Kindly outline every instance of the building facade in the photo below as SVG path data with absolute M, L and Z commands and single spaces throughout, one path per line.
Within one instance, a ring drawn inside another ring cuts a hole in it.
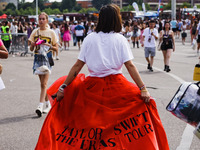
M 92 0 L 76 0 L 77 4 L 81 6 L 83 8 L 88 8 L 93 7 L 92 2 Z
M 176 4 L 179 5 L 181 5 L 186 2 L 186 3 L 190 3 L 192 6 L 196 5 L 200 5 L 200 0 L 176 0 Z M 143 0 L 151 6 L 156 5 L 158 5 L 158 0 Z M 161 2 L 165 5 L 169 3 L 171 1 L 169 0 L 161 0 Z
M 6 8 L 7 4 L 12 3 L 16 6 L 17 9 L 18 7 L 18 1 L 16 0 L 0 0 L 0 10 L 4 10 Z

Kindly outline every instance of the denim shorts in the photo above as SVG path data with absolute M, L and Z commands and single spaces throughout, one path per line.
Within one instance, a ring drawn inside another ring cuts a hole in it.
M 156 48 L 154 47 L 145 47 L 144 52 L 145 50 L 145 56 L 146 58 L 150 56 L 149 55 L 154 57 L 156 53 Z

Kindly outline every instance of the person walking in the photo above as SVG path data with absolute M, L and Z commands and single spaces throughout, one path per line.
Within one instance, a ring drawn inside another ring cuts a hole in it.
M 59 39 L 58 44 L 61 49 L 62 45 L 62 42 L 60 28 L 59 30 L 58 26 L 56 22 L 53 22 L 52 25 L 52 29 L 55 33 L 57 37 L 58 41 Z M 54 56 L 56 60 L 59 60 L 60 59 L 58 55 L 58 51 L 53 51 L 53 58 Z
M 182 29 L 183 24 L 181 20 L 179 20 L 177 24 L 177 34 L 178 40 L 180 37 L 180 36 Z
M 74 20 L 73 25 L 70 26 L 70 30 L 72 31 L 73 42 L 73 46 L 76 46 L 77 42 L 77 40 L 75 32 L 75 27 L 76 27 L 78 22 L 76 20 L 75 22 Z
M 164 60 L 164 71 L 168 72 L 172 71 L 171 70 L 169 66 L 169 63 L 172 51 L 174 52 L 175 50 L 175 45 L 174 34 L 172 30 L 170 30 L 170 24 L 169 22 L 165 22 L 164 28 L 160 33 L 160 43 L 158 44 L 161 44 L 161 49 L 163 54 Z
M 49 75 L 51 73 L 52 65 L 52 52 L 50 51 L 58 51 L 58 40 L 56 35 L 54 31 L 49 28 L 48 29 L 47 23 L 48 25 L 48 16 L 46 13 L 42 12 L 38 17 L 39 23 L 39 28 L 37 28 L 32 32 L 30 36 L 29 41 L 31 43 L 30 48 L 31 51 L 34 51 L 34 55 L 33 72 L 34 74 L 39 76 L 41 88 L 40 97 L 40 102 L 36 110 L 37 115 L 40 117 L 42 116 L 42 113 L 49 113 L 47 112 L 51 109 L 51 105 L 50 102 L 47 97 L 46 92 Z M 45 102 L 45 107 L 44 105 Z
M 193 39 L 196 39 L 196 37 L 195 37 L 198 24 L 198 23 L 195 19 L 191 27 L 191 45 L 193 43 Z
M 176 37 L 177 33 L 177 22 L 175 18 L 174 17 L 172 21 L 170 21 L 170 24 L 173 32 Z
M 187 37 L 186 28 L 187 30 L 187 25 L 185 21 L 183 21 L 182 30 L 182 35 L 181 33 L 182 39 L 182 44 L 185 45 L 185 38 Z
M 10 47 L 12 39 L 12 38 L 9 26 L 8 25 L 8 21 L 5 21 L 3 22 L 2 31 L 5 35 L 2 35 L 1 38 L 8 52 L 10 52 Z
M 83 42 L 84 38 L 85 29 L 83 25 L 82 26 L 80 21 L 79 21 L 77 26 L 75 28 L 76 39 L 77 39 L 79 51 L 80 49 L 80 44 L 81 46 L 80 42 Z
M 147 69 L 149 69 L 150 72 L 153 72 L 153 68 L 152 68 L 154 60 L 154 58 L 156 54 L 156 41 L 158 38 L 158 30 L 154 28 L 155 26 L 155 22 L 154 20 L 150 20 L 149 25 L 149 27 L 144 30 L 143 37 L 144 44 L 141 46 L 144 46 L 145 57 L 148 64 Z
M 134 21 L 133 23 L 132 30 L 133 34 L 132 32 L 132 37 L 131 37 L 133 45 L 133 48 L 135 48 L 135 42 L 137 44 L 137 48 L 139 48 L 139 37 L 140 33 L 138 32 L 140 32 L 140 28 L 137 21 Z
M 65 23 L 64 26 L 64 36 L 63 34 L 64 48 L 65 50 L 69 50 L 69 44 L 70 46 L 69 42 L 71 39 L 70 29 L 67 23 Z
M 57 97 L 53 106 L 43 125 L 35 150 L 78 150 L 82 149 L 93 150 L 120 150 L 124 149 L 129 150 L 136 149 L 153 150 L 157 149 L 164 150 L 169 150 L 166 134 L 160 120 L 156 107 L 155 102 L 151 97 L 135 66 L 132 61 L 133 57 L 130 45 L 125 37 L 120 34 L 122 27 L 122 23 L 120 13 L 120 9 L 117 5 L 112 4 L 101 7 L 98 22 L 95 32 L 91 33 L 84 39 L 78 59 L 70 71 L 67 77 L 65 76 L 58 79 L 48 90 L 49 95 L 57 93 Z M 128 81 L 122 74 L 122 67 L 124 63 L 131 77 L 135 81 L 136 85 Z M 87 77 L 79 73 L 85 64 L 87 65 L 90 75 Z M 131 136 L 133 131 L 136 137 Z M 145 132 L 145 126 L 147 129 Z

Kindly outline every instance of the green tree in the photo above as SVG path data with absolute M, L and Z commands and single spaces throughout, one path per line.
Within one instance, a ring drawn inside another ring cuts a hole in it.
M 8 9 L 15 10 L 16 10 L 16 6 L 12 3 L 7 3 L 9 4 L 5 7 L 4 11 Z
M 61 11 L 57 8 L 52 10 L 52 14 L 58 15 L 56 14 L 61 14 Z
M 170 1 L 167 5 L 165 5 L 163 6 L 163 10 L 171 10 L 171 0 Z M 157 7 L 157 9 L 158 9 L 158 8 Z
M 151 8 L 149 4 L 147 3 L 145 3 L 145 6 L 146 10 L 151 10 Z
M 120 10 L 123 12 L 128 11 L 133 11 L 134 9 L 132 5 L 129 5 L 124 7 Z
M 70 10 L 74 9 L 74 8 L 76 5 L 76 0 L 62 0 L 61 5 L 61 10 L 67 9 Z
M 20 8 L 25 9 L 29 7 L 35 8 L 35 4 L 28 2 L 26 3 L 19 3 L 18 6 L 18 10 L 22 9 Z
M 41 10 L 45 9 L 44 2 L 45 4 L 45 0 L 38 0 L 38 6 Z M 33 8 L 34 6 L 35 8 L 36 0 L 34 0 L 32 4 L 33 6 L 34 4 Z
M 185 2 L 179 7 L 183 8 L 186 7 L 187 8 L 191 8 L 191 4 L 186 2 Z
M 59 2 L 53 2 L 51 6 L 52 9 L 61 8 L 61 3 Z
M 8 10 L 4 11 L 5 14 L 10 15 L 14 15 L 16 13 L 11 9 L 6 9 Z
M 74 10 L 78 11 L 77 12 L 81 10 L 83 8 L 81 6 L 77 4 L 74 8 Z
M 69 10 L 68 9 L 64 9 L 63 12 L 64 13 L 69 13 Z
M 99 10 L 103 5 L 110 4 L 111 2 L 111 0 L 92 0 L 92 3 L 95 8 Z
M 50 8 L 45 8 L 45 9 L 41 11 L 43 11 L 48 14 L 48 15 L 53 14 L 53 10 Z
M 0 10 L 0 16 L 3 15 L 3 11 Z

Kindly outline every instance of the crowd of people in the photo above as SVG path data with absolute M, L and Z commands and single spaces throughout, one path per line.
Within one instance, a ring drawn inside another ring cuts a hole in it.
M 154 27 L 151 28 L 158 31 L 158 36 L 156 33 L 156 41 L 159 37 L 159 42 L 155 42 L 153 38 L 150 46 L 147 41 L 146 43 L 144 34 L 149 34 L 146 32 L 144 32 L 146 28 L 151 27 L 148 19 L 144 20 L 138 19 L 133 19 L 131 20 L 123 20 L 122 25 L 122 29 L 120 33 L 125 36 L 129 43 L 132 43 L 133 48 L 143 46 L 145 47 L 145 53 L 146 51 L 145 57 L 148 63 L 148 70 L 153 71 L 152 67 L 153 63 L 153 57 L 156 55 L 152 52 L 150 60 L 147 56 L 149 52 L 147 53 L 147 49 L 150 51 L 154 51 L 153 48 L 149 49 L 146 47 L 155 47 L 155 49 L 158 45 L 163 49 L 163 45 L 169 44 L 168 49 L 172 49 L 168 51 L 164 50 L 163 53 L 165 66 L 164 70 L 168 72 L 172 69 L 169 68 L 169 59 L 171 55 L 171 50 L 175 52 L 175 47 L 174 40 L 182 38 L 182 44 L 185 45 L 185 41 L 188 36 L 187 34 L 190 33 L 191 41 L 191 45 L 197 43 L 197 54 L 199 54 L 200 44 L 200 32 L 199 27 L 200 29 L 199 21 L 196 19 L 175 20 L 175 19 L 169 20 L 171 19 L 154 19 Z M 70 41 L 73 40 L 73 46 L 77 46 L 80 51 L 81 44 L 86 36 L 91 33 L 94 32 L 97 25 L 97 22 L 81 20 L 76 21 L 72 21 L 56 22 L 48 23 L 48 27 L 54 31 L 59 41 L 58 43 L 60 51 L 65 50 L 70 50 Z M 13 22 L 3 21 L 0 25 L 0 33 L 7 33 L 7 35 L 1 35 L 1 39 L 2 39 L 5 46 L 10 53 L 10 48 L 11 42 L 14 46 L 18 42 L 22 43 L 23 46 L 25 42 L 24 38 L 29 38 L 31 34 L 34 29 L 38 28 L 38 24 L 34 22 L 14 21 Z M 59 60 L 59 51 L 55 51 L 57 52 L 53 52 L 54 59 Z M 166 28 L 169 28 L 167 32 L 165 30 L 165 26 L 166 22 L 168 24 Z M 156 44 L 160 42 L 162 44 Z
M 35 112 L 40 118 L 43 113 L 48 113 L 52 107 L 48 95 L 56 97 L 58 101 L 62 100 L 66 102 L 61 106 L 56 103 L 54 109 L 48 117 L 41 132 L 36 149 L 43 149 L 45 144 L 51 147 L 55 146 L 42 143 L 50 143 L 51 137 L 46 135 L 49 128 L 53 128 L 58 125 L 63 125 L 61 121 L 54 118 L 64 114 L 69 126 L 77 126 L 77 131 L 82 129 L 80 125 L 84 125 L 88 128 L 101 126 L 106 129 L 111 129 L 108 125 L 115 126 L 116 122 L 111 121 L 122 120 L 128 117 L 135 117 L 130 114 L 130 109 L 137 108 L 133 101 L 137 101 L 137 103 L 141 103 L 140 107 L 147 103 L 154 104 L 153 100 L 150 96 L 145 84 L 142 80 L 138 71 L 132 61 L 133 57 L 131 48 L 136 49 L 142 47 L 144 48 L 144 56 L 147 62 L 147 69 L 153 73 L 153 64 L 157 49 L 162 51 L 164 63 L 164 71 L 171 72 L 170 63 L 170 58 L 175 49 L 175 40 L 181 38 L 183 46 L 184 45 L 189 32 L 191 37 L 191 45 L 197 43 L 197 52 L 199 55 L 200 43 L 200 25 L 199 20 L 195 19 L 191 20 L 187 19 L 183 20 L 168 19 L 162 20 L 157 19 L 143 20 L 139 19 L 121 20 L 119 9 L 116 5 L 111 4 L 102 7 L 100 11 L 98 22 L 78 20 L 59 22 L 55 22 L 49 23 L 47 14 L 43 12 L 38 16 L 38 23 L 28 23 L 21 21 L 12 21 L 14 22 L 3 21 L 0 25 L 0 30 L 2 43 L 0 39 L 0 58 L 7 58 L 10 51 L 10 45 L 18 42 L 24 43 L 27 36 L 30 51 L 34 52 L 33 71 L 33 75 L 38 75 L 40 82 L 40 97 L 39 104 Z M 63 50 L 69 50 L 73 46 L 78 46 L 80 53 L 77 61 L 71 69 L 68 75 L 59 79 L 62 83 L 57 80 L 52 87 L 56 93 L 47 93 L 47 87 L 48 79 L 54 65 L 54 60 L 59 60 L 59 52 Z M 166 137 L 162 124 L 157 124 L 162 132 L 162 137 L 164 137 L 165 144 L 158 141 L 157 148 L 169 150 Z M 136 84 L 129 83 L 122 74 L 122 67 L 123 63 Z M 85 64 L 87 65 L 90 73 L 89 77 L 86 78 L 78 74 Z M 152 113 L 148 119 L 154 120 L 158 114 L 155 110 L 151 110 L 150 105 L 142 109 Z M 120 137 L 115 143 L 128 148 L 129 150 L 132 145 L 130 143 L 125 146 L 121 143 Z M 126 99 L 130 106 L 124 105 L 119 101 Z M 93 123 L 94 117 L 99 117 L 101 121 Z M 158 130 L 158 135 L 152 137 L 157 141 L 157 137 L 161 136 Z M 85 113 L 79 121 L 75 119 Z M 109 115 L 102 117 L 102 112 Z M 80 91 L 77 92 L 76 85 L 77 84 Z M 0 75 L 2 71 L 2 67 L 0 64 Z M 120 111 L 121 105 L 123 105 L 123 111 Z M 114 136 L 109 131 L 108 136 Z M 89 115 L 93 120 L 87 119 Z M 72 112 L 77 112 L 71 117 Z M 117 102 L 113 108 L 113 102 Z M 99 109 L 101 113 L 95 111 Z M 76 92 L 77 96 L 72 94 Z M 140 100 L 145 101 L 142 104 Z M 70 109 L 66 111 L 65 107 Z M 114 113 L 109 110 L 115 110 Z M 121 119 L 117 116 L 123 116 Z M 56 125 L 52 127 L 51 123 Z M 49 135 L 54 134 L 52 131 Z M 127 94 L 128 90 L 131 94 Z M 90 116 L 95 112 L 94 116 Z M 84 93 L 79 92 L 84 91 Z

